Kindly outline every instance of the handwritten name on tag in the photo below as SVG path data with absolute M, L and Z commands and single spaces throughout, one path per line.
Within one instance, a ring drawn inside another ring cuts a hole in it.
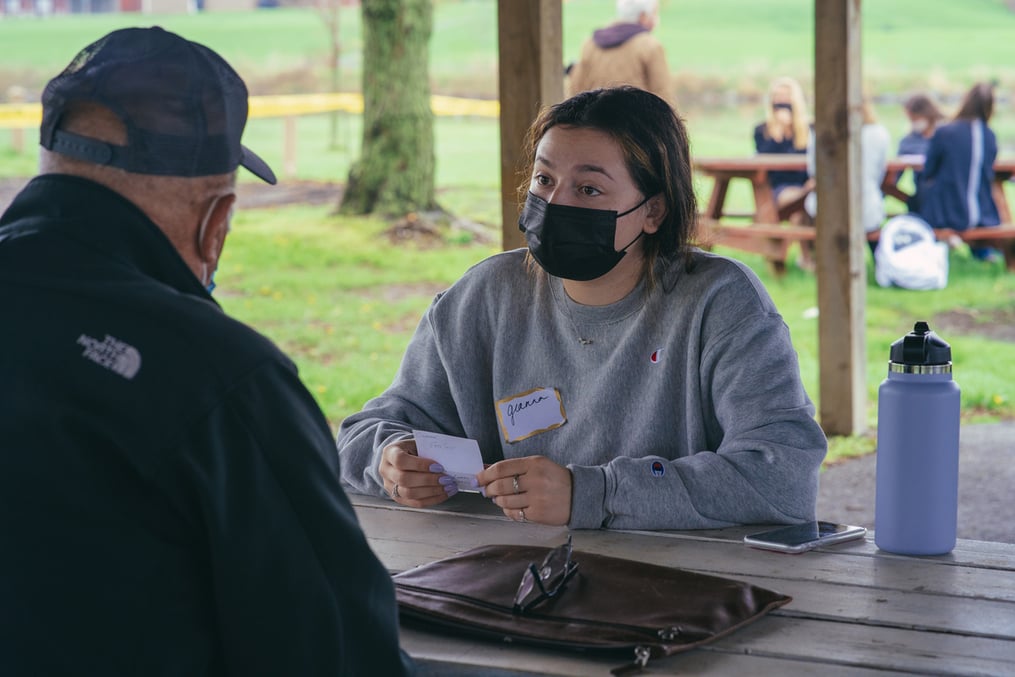
M 418 456 L 435 461 L 443 466 L 446 474 L 454 478 L 460 491 L 479 492 L 474 483 L 476 475 L 483 470 L 482 456 L 476 440 L 417 430 L 413 430 Z
M 556 388 L 537 388 L 496 401 L 498 419 L 504 439 L 510 443 L 517 442 L 540 433 L 563 426 L 567 419 L 563 404 L 559 393 Z

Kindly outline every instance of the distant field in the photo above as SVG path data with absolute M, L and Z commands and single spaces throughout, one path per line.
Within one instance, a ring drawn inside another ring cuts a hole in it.
M 0 20 L 0 93 L 17 77 L 30 89 L 37 89 L 82 46 L 117 26 L 158 24 L 216 48 L 260 91 L 316 90 L 326 85 L 327 40 L 324 25 L 313 9 L 275 9 L 241 13 L 173 15 L 101 14 Z M 998 78 L 1009 95 L 1015 87 L 1015 63 L 1011 50 L 1015 16 L 1003 0 L 870 0 L 863 4 L 862 50 L 868 82 L 875 92 L 895 93 L 914 88 L 928 88 L 946 95 L 960 92 L 978 78 Z M 661 0 L 661 22 L 655 33 L 667 48 L 667 57 L 680 86 L 691 98 L 699 91 L 729 91 L 746 95 L 758 93 L 775 75 L 790 74 L 809 84 L 813 78 L 813 0 Z M 496 95 L 496 0 L 436 0 L 430 65 L 435 88 L 443 92 L 491 97 Z M 564 62 L 576 59 L 581 44 L 591 31 L 612 20 L 613 0 L 563 0 Z M 358 89 L 361 45 L 359 8 L 348 7 L 341 14 L 343 89 Z
M 739 155 L 752 153 L 751 130 L 763 114 L 760 97 L 771 78 L 788 72 L 810 86 L 813 78 L 813 4 L 812 0 L 661 0 L 661 23 L 655 32 L 666 46 L 668 59 L 681 93 L 679 104 L 688 124 L 694 153 L 701 155 Z M 878 115 L 896 141 L 908 130 L 898 100 L 913 89 L 930 89 L 952 99 L 978 79 L 998 78 L 1000 100 L 992 125 L 999 138 L 1002 155 L 1015 155 L 1015 63 L 1010 46 L 1015 44 L 1015 15 L 1002 0 L 912 0 L 870 1 L 863 3 L 862 49 L 868 90 L 876 96 Z M 112 29 L 129 25 L 159 25 L 215 47 L 236 66 L 255 94 L 324 91 L 328 86 L 326 67 L 327 41 L 323 22 L 313 9 L 277 9 L 235 13 L 153 16 L 116 14 L 0 19 L 0 101 L 12 83 L 26 88 L 31 98 L 84 45 Z M 497 62 L 496 0 L 435 0 L 434 31 L 431 43 L 431 75 L 435 93 L 496 98 Z M 472 118 L 444 118 L 437 123 L 437 181 L 442 204 L 479 221 L 498 220 L 499 143 L 496 120 Z M 298 122 L 297 178 L 343 180 L 359 150 L 359 117 L 341 116 L 334 146 L 328 116 L 308 116 Z M 564 61 L 575 59 L 581 44 L 593 29 L 612 20 L 613 0 L 564 0 Z M 342 55 L 340 89 L 359 89 L 361 40 L 359 8 L 348 7 L 341 14 Z M 278 167 L 282 160 L 282 120 L 253 120 L 246 140 Z M 34 136 L 29 132 L 26 153 L 11 153 L 8 132 L 0 129 L 0 176 L 25 176 L 35 171 Z M 750 202 L 745 187 L 734 185 L 729 199 L 735 209 Z M 708 105 L 716 101 L 740 101 L 734 104 Z
M 295 357 L 303 376 L 334 424 L 388 384 L 417 318 L 435 292 L 493 249 L 463 240 L 417 250 L 380 236 L 387 225 L 375 219 L 336 219 L 325 206 L 240 211 L 215 292 L 230 312 L 261 329 Z M 680 104 L 696 155 L 744 155 L 753 152 L 751 130 L 764 113 L 758 97 L 772 77 L 788 73 L 811 85 L 813 0 L 662 0 L 662 24 L 657 30 L 681 90 Z M 978 79 L 998 78 L 1003 99 L 992 122 L 1004 155 L 1015 156 L 1015 58 L 1015 16 L 1001 0 L 869 0 L 864 3 L 863 53 L 867 87 L 879 97 L 878 114 L 896 141 L 907 131 L 898 98 L 917 87 L 953 97 Z M 85 44 L 118 26 L 158 24 L 214 47 L 233 63 L 257 94 L 324 91 L 327 45 L 323 24 L 312 10 L 264 10 L 246 13 L 156 17 L 112 15 L 0 20 L 0 101 L 13 83 L 26 88 L 31 96 Z M 954 256 L 949 288 L 935 293 L 867 288 L 868 411 L 873 424 L 873 398 L 884 371 L 887 346 L 915 319 L 957 309 L 982 319 L 1001 317 L 1015 304 L 1012 275 Z M 430 49 L 434 93 L 496 97 L 496 0 L 435 0 L 435 30 Z M 436 125 L 438 201 L 455 213 L 499 225 L 499 139 L 496 119 L 440 118 Z M 1015 411 L 1015 358 L 1012 343 L 948 334 L 955 347 L 966 418 L 1011 417 Z M 790 326 L 807 390 L 817 398 L 817 339 L 814 278 L 793 267 L 784 279 L 773 279 L 760 258 L 735 254 L 757 269 Z M 360 146 L 360 118 L 340 115 L 336 143 L 331 145 L 330 116 L 299 118 L 296 179 L 344 180 Z M 572 60 L 589 31 L 610 21 L 614 0 L 564 0 L 564 57 Z M 342 89 L 358 89 L 361 44 L 358 9 L 342 13 Z M 282 169 L 282 120 L 252 120 L 244 140 L 277 168 Z M 25 151 L 13 153 L 7 130 L 0 130 L 0 177 L 25 177 L 35 172 L 35 133 L 26 133 Z M 729 201 L 735 210 L 751 204 L 744 186 L 733 186 Z M 703 198 L 710 186 L 703 180 L 697 189 Z M 715 99 L 736 104 L 705 106 Z

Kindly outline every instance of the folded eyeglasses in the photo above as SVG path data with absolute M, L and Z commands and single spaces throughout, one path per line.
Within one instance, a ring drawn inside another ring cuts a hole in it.
M 522 577 L 514 601 L 513 610 L 515 614 L 526 613 L 544 601 L 558 595 L 565 587 L 567 582 L 577 573 L 579 563 L 572 560 L 572 538 L 569 534 L 566 542 L 548 552 L 540 566 L 530 562 Z

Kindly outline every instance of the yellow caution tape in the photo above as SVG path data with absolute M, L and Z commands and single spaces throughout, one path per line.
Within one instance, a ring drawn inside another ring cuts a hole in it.
M 0 128 L 38 128 L 41 123 L 42 117 L 41 107 L 39 104 L 18 103 L 14 104 L 0 104 Z
M 255 96 L 249 98 L 249 118 L 264 118 L 294 116 L 325 113 L 333 111 L 339 111 L 359 114 L 363 113 L 363 99 L 359 93 L 323 93 L 319 94 L 267 96 Z M 449 116 L 499 117 L 499 102 L 495 100 L 480 100 L 436 95 L 431 97 L 431 108 L 435 115 Z M 35 103 L 0 104 L 0 128 L 36 128 L 40 125 L 42 117 L 40 104 Z

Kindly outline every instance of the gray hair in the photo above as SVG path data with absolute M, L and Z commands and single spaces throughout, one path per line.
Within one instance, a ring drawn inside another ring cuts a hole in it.
M 658 4 L 658 0 L 616 0 L 616 18 L 621 21 L 635 23 L 643 13 L 652 14 L 657 10 Z

